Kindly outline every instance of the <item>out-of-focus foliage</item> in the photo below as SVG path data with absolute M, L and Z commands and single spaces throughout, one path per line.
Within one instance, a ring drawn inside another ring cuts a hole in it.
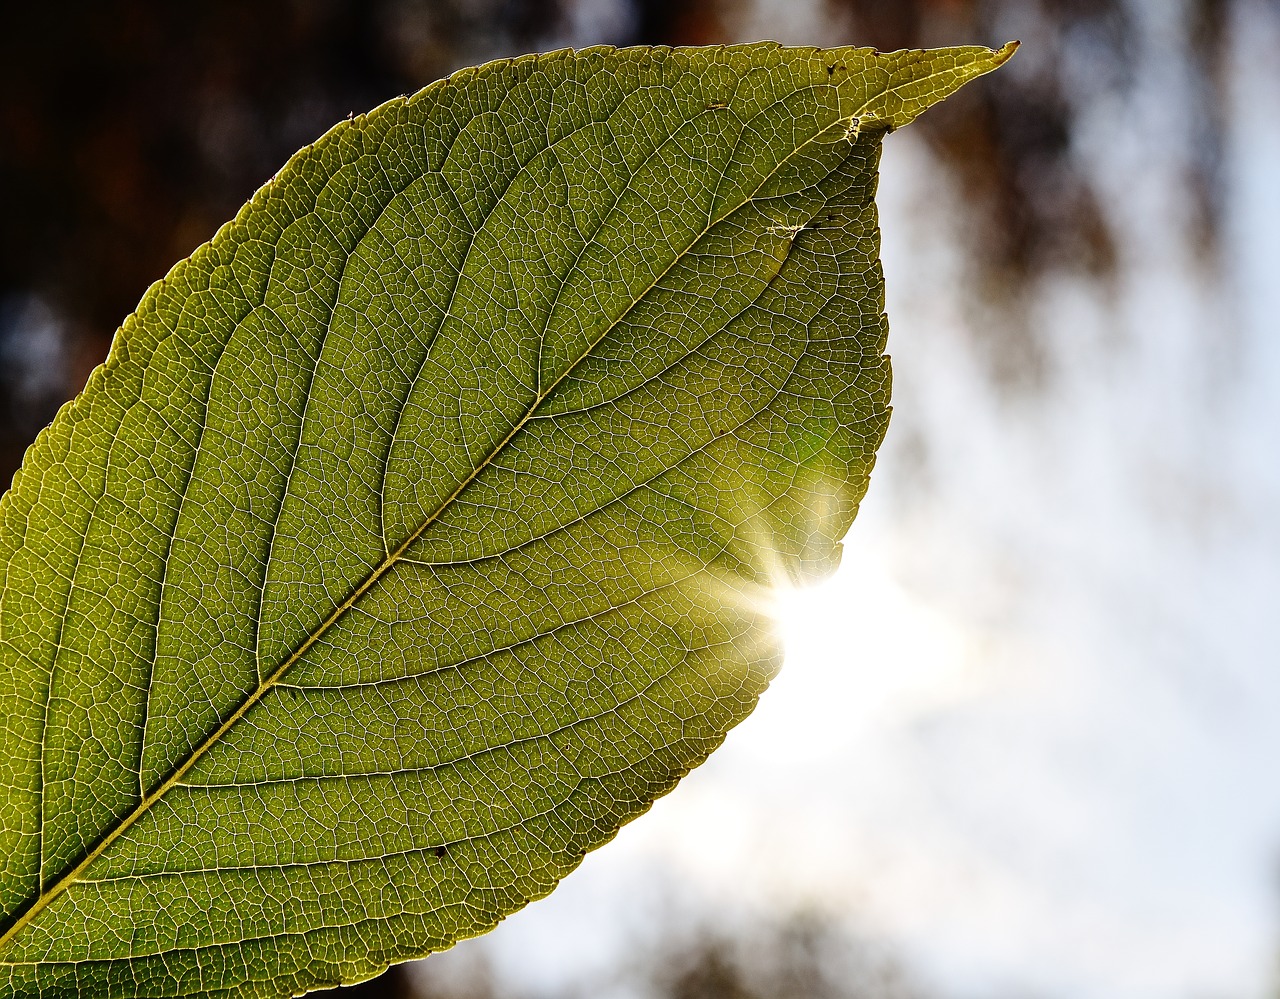
M 963 231 L 973 268 L 977 300 L 996 305 L 988 310 L 986 353 L 998 381 L 1023 383 L 1040 380 L 1044 364 L 1035 328 L 1022 313 L 1042 277 L 1065 273 L 1088 277 L 1108 286 L 1116 275 L 1124 242 L 1123 218 L 1108 210 L 1089 149 L 1080 142 L 1091 112 L 1104 103 L 1127 100 L 1135 84 L 1132 69 L 1140 47 L 1153 41 L 1141 36 L 1133 4 L 1115 0 L 826 0 L 830 9 L 848 18 L 854 35 L 882 48 L 925 46 L 954 35 L 977 38 L 1004 31 L 1023 39 L 1030 58 L 1020 65 L 1016 85 L 973 88 L 946 119 L 927 123 L 924 134 L 956 179 L 970 218 Z M 1187 129 L 1198 137 L 1183 180 L 1192 239 L 1207 265 L 1215 259 L 1222 216 L 1222 161 L 1225 125 L 1225 32 L 1233 0 L 1190 0 L 1185 11 L 1190 76 L 1195 81 L 1196 99 L 1179 110 Z
M 731 935 L 706 930 L 682 942 L 670 941 L 671 952 L 661 960 L 647 961 L 639 978 L 648 980 L 647 992 L 655 999 L 842 999 L 914 999 L 921 993 L 895 961 L 867 943 L 843 935 L 821 917 L 802 915 L 788 920 L 756 926 Z
M 313 995 L 330 999 L 613 999 L 624 996 L 633 999 L 920 999 L 928 994 L 883 947 L 845 931 L 824 914 L 802 912 L 782 918 L 735 924 L 732 930 L 703 923 L 691 926 L 679 920 L 636 950 L 627 963 L 598 980 L 579 981 L 551 996 L 513 983 L 495 967 L 484 944 L 476 941 L 464 954 L 450 953 L 448 963 L 431 961 L 417 967 L 396 967 L 377 980 Z

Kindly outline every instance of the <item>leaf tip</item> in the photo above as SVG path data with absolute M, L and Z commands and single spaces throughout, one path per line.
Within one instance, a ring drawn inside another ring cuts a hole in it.
M 993 50 L 992 62 L 993 68 L 997 68 L 1005 63 L 1017 52 L 1021 45 L 1021 40 L 1011 40 L 997 50 Z

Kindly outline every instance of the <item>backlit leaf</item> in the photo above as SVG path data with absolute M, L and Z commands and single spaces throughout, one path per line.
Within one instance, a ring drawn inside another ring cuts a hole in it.
M 215 238 L 153 286 L 116 336 L 109 358 L 30 450 L 0 513 L 0 994 L 15 996 L 275 996 L 360 978 L 475 933 L 541 895 L 701 760 L 750 709 L 780 661 L 769 615 L 771 586 L 833 568 L 888 421 L 889 373 L 873 192 L 881 137 L 1009 55 L 978 48 L 894 53 L 754 47 L 563 52 L 472 68 L 339 126 L 294 157 Z

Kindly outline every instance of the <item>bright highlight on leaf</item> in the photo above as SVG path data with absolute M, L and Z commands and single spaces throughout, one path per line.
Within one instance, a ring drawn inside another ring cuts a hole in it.
M 542 894 L 709 753 L 752 706 L 780 661 L 765 594 L 774 579 L 824 573 L 835 565 L 888 421 L 889 373 L 873 191 L 881 137 L 1011 54 L 974 48 L 891 53 L 751 47 L 566 51 L 472 68 L 340 126 L 298 154 L 218 235 L 151 288 L 118 333 L 107 361 L 30 449 L 0 515 L 0 996 L 282 996 L 362 977 L 482 931 Z

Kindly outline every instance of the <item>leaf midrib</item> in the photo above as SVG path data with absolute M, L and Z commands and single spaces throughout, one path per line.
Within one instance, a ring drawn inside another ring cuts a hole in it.
M 0 937 L 0 953 L 10 945 L 27 925 L 65 891 L 80 880 L 80 875 L 190 772 L 199 760 L 233 728 L 326 633 L 401 560 L 407 550 L 447 511 L 454 501 L 472 484 L 534 416 L 537 410 L 594 350 L 715 227 L 758 198 L 759 192 L 791 159 L 839 125 L 856 127 L 865 108 L 883 95 L 884 90 L 866 101 L 856 114 L 840 116 L 820 129 L 785 155 L 763 176 L 752 192 L 699 231 L 653 280 L 599 333 L 546 389 L 539 391 L 518 421 L 446 498 L 315 628 L 306 639 L 263 680 L 212 733 L 196 746 L 149 795 L 144 795 L 134 809 L 123 818 L 72 868 L 39 895 Z M 794 244 L 794 234 L 779 267 L 779 273 Z M 856 131 L 843 139 L 853 145 L 858 136 Z

